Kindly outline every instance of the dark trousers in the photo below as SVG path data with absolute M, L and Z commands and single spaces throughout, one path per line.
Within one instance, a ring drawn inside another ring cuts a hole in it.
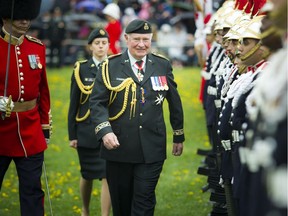
M 43 152 L 27 157 L 14 157 L 0 156 L 0 191 L 4 177 L 4 176 L 12 160 L 14 161 L 17 171 L 19 182 L 19 192 L 20 200 L 21 216 L 44 216 L 44 193 L 41 186 L 41 180 L 42 168 L 44 157 L 44 153 Z
M 113 211 L 113 216 L 153 216 L 156 203 L 155 189 L 163 167 L 164 161 L 154 163 L 146 164 L 142 164 L 123 163 L 117 162 L 107 161 L 106 169 L 107 175 L 107 179 L 109 187 Z

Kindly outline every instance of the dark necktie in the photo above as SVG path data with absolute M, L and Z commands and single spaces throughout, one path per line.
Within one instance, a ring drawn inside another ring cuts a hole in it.
M 136 67 L 138 71 L 136 72 L 138 72 L 137 76 L 140 82 L 141 81 L 143 80 L 144 72 L 143 70 L 144 64 L 143 60 L 138 60 L 140 61 L 136 61 L 135 64 Z

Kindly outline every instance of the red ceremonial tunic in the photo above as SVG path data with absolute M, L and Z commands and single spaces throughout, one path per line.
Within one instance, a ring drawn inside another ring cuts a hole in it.
M 42 128 L 49 131 L 50 127 L 50 97 L 46 74 L 45 47 L 39 40 L 28 36 L 22 37 L 18 43 L 16 39 L 12 39 L 11 49 L 9 71 L 9 76 L 7 90 L 7 97 L 11 95 L 14 102 L 26 102 L 37 98 L 37 103 L 35 107 L 27 111 L 15 112 L 12 111 L 11 116 L 4 119 L 0 118 L 0 155 L 3 156 L 15 157 L 28 156 L 39 153 L 45 150 L 47 146 Z M 8 47 L 8 40 L 9 36 L 4 34 L 1 30 L 0 43 L 0 96 L 4 96 L 5 81 Z
M 109 51 L 110 52 L 112 52 L 108 54 L 116 54 L 121 52 L 121 49 L 119 45 L 120 41 L 121 33 L 122 33 L 122 29 L 121 24 L 119 20 L 115 20 L 117 21 L 110 22 L 107 24 L 105 28 L 108 33 L 109 37 L 110 44 Z

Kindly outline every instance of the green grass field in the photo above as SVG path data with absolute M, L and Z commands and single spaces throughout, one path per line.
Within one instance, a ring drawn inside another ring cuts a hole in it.
M 168 135 L 168 158 L 165 163 L 156 191 L 157 195 L 157 203 L 155 212 L 155 216 L 207 216 L 211 210 L 211 205 L 209 202 L 209 193 L 202 193 L 201 187 L 206 184 L 207 177 L 197 175 L 197 169 L 203 158 L 196 154 L 197 148 L 209 148 L 208 140 L 206 132 L 204 113 L 198 98 L 200 83 L 200 72 L 199 68 L 174 69 L 175 78 L 178 83 L 178 88 L 181 96 L 184 109 L 185 123 L 184 127 L 186 139 L 184 146 L 184 154 L 180 157 L 175 157 L 171 155 L 172 139 L 171 127 L 168 121 L 168 115 L 167 104 L 165 104 L 165 113 Z M 81 209 L 81 202 L 79 192 L 79 167 L 77 154 L 75 150 L 69 147 L 67 131 L 67 114 L 69 102 L 69 97 L 70 79 L 73 66 L 55 70 L 47 69 L 51 94 L 53 122 L 53 134 L 47 151 L 45 155 L 45 160 L 50 191 L 53 213 L 54 216 L 73 216 L 80 215 Z M 18 181 L 16 171 L 13 163 L 12 163 L 5 177 L 0 194 L 0 216 L 19 216 Z M 100 182 L 95 180 L 91 204 L 91 216 L 100 215 L 100 206 L 99 202 L 100 194 Z M 43 188 L 46 192 L 45 207 L 47 216 L 51 216 L 44 177 L 43 180 Z

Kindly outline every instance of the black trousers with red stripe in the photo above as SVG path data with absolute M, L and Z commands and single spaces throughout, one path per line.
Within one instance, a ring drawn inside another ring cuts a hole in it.
M 18 176 L 19 182 L 19 192 L 20 200 L 21 216 L 44 216 L 44 193 L 42 189 L 41 182 L 42 168 L 44 157 L 44 152 L 43 152 L 27 157 L 14 157 L 0 156 L 0 191 L 1 189 L 2 183 L 6 172 L 12 160 L 14 161 L 16 168 Z

